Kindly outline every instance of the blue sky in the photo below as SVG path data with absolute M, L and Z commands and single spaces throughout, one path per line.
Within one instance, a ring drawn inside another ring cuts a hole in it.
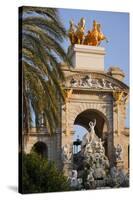
M 109 41 L 109 43 L 103 42 L 102 41 L 101 46 L 105 47 L 106 51 L 105 62 L 105 70 L 106 70 L 111 66 L 117 66 L 121 68 L 124 72 L 126 76 L 124 80 L 124 81 L 128 86 L 129 84 L 129 14 L 127 13 L 116 12 L 96 11 L 83 10 L 69 9 L 59 9 L 60 16 L 62 21 L 64 25 L 67 30 L 69 29 L 69 19 L 73 19 L 76 25 L 79 21 L 81 17 L 84 17 L 86 21 L 86 32 L 92 28 L 93 21 L 94 19 L 100 23 L 101 24 L 102 32 L 105 34 Z M 85 131 L 84 127 L 83 129 L 78 126 L 75 126 L 75 130 L 77 134 L 85 132 Z M 68 40 L 63 43 L 64 48 L 67 49 L 70 44 L 69 40 Z M 129 127 L 129 117 L 127 117 L 126 122 L 126 126 Z M 127 110 L 127 115 L 129 115 L 129 113 Z
M 93 21 L 94 19 L 100 23 L 101 24 L 103 33 L 105 34 L 109 41 L 109 43 L 103 42 L 102 41 L 101 46 L 103 46 L 106 48 L 105 65 L 105 69 L 107 69 L 111 66 L 115 65 L 120 67 L 125 73 L 126 74 L 125 83 L 129 85 L 129 78 L 128 80 L 129 74 L 129 14 L 127 13 L 114 12 L 98 11 L 74 10 L 76 9 L 59 9 L 61 19 L 64 25 L 67 30 L 69 29 L 69 19 L 73 19 L 76 25 L 78 23 L 81 17 L 84 17 L 86 21 L 86 32 L 92 28 Z M 69 40 L 64 42 L 63 46 L 67 49 L 70 43 Z

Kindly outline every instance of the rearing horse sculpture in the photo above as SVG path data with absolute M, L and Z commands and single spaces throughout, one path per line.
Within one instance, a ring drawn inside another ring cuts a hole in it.
M 99 44 L 98 44 L 99 46 L 102 40 L 106 40 L 107 43 L 108 41 L 106 37 L 101 31 L 101 25 L 99 24 L 97 24 L 97 29 L 99 33 L 98 38 Z
M 88 31 L 88 33 L 85 37 L 84 44 L 94 46 L 99 46 L 102 40 L 106 40 L 107 41 L 106 37 L 104 35 L 101 31 L 101 25 L 99 24 L 94 20 L 93 23 L 93 27 L 92 31 Z
M 89 45 L 94 46 L 99 46 L 102 40 L 106 40 L 106 42 L 108 42 L 107 38 L 105 36 L 101 31 L 101 25 L 94 20 L 93 23 L 93 27 L 91 31 L 88 31 L 87 35 L 85 37 L 84 31 L 85 33 L 85 19 L 83 18 L 81 18 L 79 24 L 78 22 L 78 26 L 77 27 L 71 19 L 70 23 L 70 27 L 68 33 L 68 35 L 72 45 L 77 44 Z
M 70 27 L 68 33 L 68 35 L 72 45 L 77 44 L 83 44 L 84 38 L 85 24 L 85 19 L 83 18 L 81 18 L 80 23 L 79 21 L 78 26 L 74 25 L 74 23 L 72 19 L 70 22 Z
M 70 27 L 68 33 L 68 35 L 72 45 L 74 45 L 77 41 L 76 42 L 77 38 L 76 40 L 75 30 L 76 32 L 75 26 L 73 20 L 70 20 Z
M 84 38 L 85 24 L 85 19 L 83 18 L 81 18 L 80 22 L 78 24 L 77 30 L 75 34 L 75 35 L 77 39 L 77 43 L 79 44 L 83 44 Z

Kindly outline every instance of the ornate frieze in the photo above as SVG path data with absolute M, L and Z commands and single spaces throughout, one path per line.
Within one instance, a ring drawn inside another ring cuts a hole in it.
M 78 78 L 72 77 L 69 81 L 69 83 L 67 80 L 66 86 L 69 87 L 75 88 L 77 87 L 86 88 L 101 89 L 99 90 L 103 89 L 108 90 L 106 89 L 113 90 L 121 90 L 121 88 L 117 85 L 103 78 L 99 79 L 101 78 L 92 78 L 94 77 L 90 74 L 91 75 L 86 75 L 82 77 L 76 77 Z
M 82 74 L 75 74 L 66 78 L 66 82 L 64 84 L 65 88 L 82 89 L 82 88 L 85 89 L 94 90 L 94 89 L 102 91 L 102 90 L 106 91 L 107 90 L 114 92 L 116 91 L 121 92 L 123 91 L 123 100 L 126 99 L 126 95 L 124 95 L 128 93 L 128 87 L 123 83 L 105 74 L 95 73 L 89 73 L 85 74 L 86 73 Z

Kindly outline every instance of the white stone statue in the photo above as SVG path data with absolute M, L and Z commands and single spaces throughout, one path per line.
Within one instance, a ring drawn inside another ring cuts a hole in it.
M 78 178 L 78 183 L 81 184 L 82 184 L 83 181 L 82 178 Z
M 110 83 L 108 84 L 110 89 L 113 89 L 112 83 Z
M 71 161 L 72 157 L 72 152 L 71 148 L 69 144 L 65 144 L 62 149 L 62 159 L 64 162 Z
M 103 146 L 104 143 L 101 139 L 100 137 L 99 142 L 100 153 L 105 153 L 105 150 Z
M 72 170 L 72 176 L 70 178 L 70 183 L 71 187 L 77 187 L 78 186 L 78 182 L 77 175 L 78 175 L 77 170 Z
M 86 81 L 89 87 L 92 87 L 93 86 L 92 81 L 91 75 L 88 75 L 90 76 L 86 78 Z
M 107 87 L 105 79 L 102 79 L 103 88 L 106 89 L 107 89 Z
M 90 121 L 89 123 L 90 131 L 89 130 L 90 136 L 90 144 L 92 142 L 95 136 L 95 130 L 94 129 L 96 125 L 96 119 L 94 119 L 94 122 Z
M 94 145 L 95 151 L 99 153 L 98 154 L 102 156 L 103 155 L 105 154 L 105 150 L 103 144 L 104 142 L 100 139 L 102 138 L 97 138 L 99 139 L 95 140 Z
M 97 88 L 101 88 L 99 89 L 104 88 L 102 86 L 96 78 L 96 83 L 95 87 Z
M 88 143 L 85 148 L 84 154 L 87 155 L 91 155 L 93 151 L 92 147 L 90 143 Z
M 114 165 L 110 170 L 110 174 L 113 179 L 114 179 L 118 176 L 118 172 L 116 167 Z
M 87 183 L 93 182 L 94 180 L 94 176 L 93 175 L 94 171 L 91 167 L 89 170 L 89 173 L 87 177 Z
M 96 119 L 94 119 L 94 122 L 90 121 L 89 123 L 90 131 L 91 133 L 95 133 L 94 126 L 95 128 L 96 123 Z
M 76 179 L 77 179 L 77 174 L 78 176 L 77 170 L 72 170 L 72 177 Z
M 121 89 L 117 86 L 114 86 L 114 90 L 119 90 Z
M 86 163 L 90 163 L 90 162 L 93 158 L 92 159 L 93 151 L 91 144 L 90 143 L 86 145 L 85 148 L 81 149 L 81 152 L 83 152 L 83 155 Z
M 74 87 L 78 86 L 78 81 L 76 79 L 72 78 L 70 82 L 72 87 Z
M 89 123 L 89 132 L 88 132 L 84 135 L 82 140 L 81 149 L 83 148 L 88 144 L 92 142 L 95 136 L 95 130 L 94 129 L 96 125 L 96 118 L 93 123 L 91 120 Z
M 40 118 L 40 127 L 43 128 L 44 126 L 44 113 L 42 111 Z
M 115 149 L 116 160 L 122 160 L 122 148 L 120 144 L 117 144 L 116 148 Z
M 83 86 L 82 83 L 82 79 L 80 79 L 79 82 L 79 86 Z

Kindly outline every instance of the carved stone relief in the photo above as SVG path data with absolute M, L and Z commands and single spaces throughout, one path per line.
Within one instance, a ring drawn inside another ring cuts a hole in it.
M 92 75 L 90 74 L 88 75 L 83 76 L 85 77 L 78 77 L 76 78 L 72 77 L 69 81 L 68 83 L 67 81 L 67 87 L 74 87 L 72 88 L 77 87 L 86 88 L 101 89 L 116 90 L 120 90 L 121 88 L 114 83 L 110 82 L 111 81 L 104 79 L 106 78 L 92 78 Z

